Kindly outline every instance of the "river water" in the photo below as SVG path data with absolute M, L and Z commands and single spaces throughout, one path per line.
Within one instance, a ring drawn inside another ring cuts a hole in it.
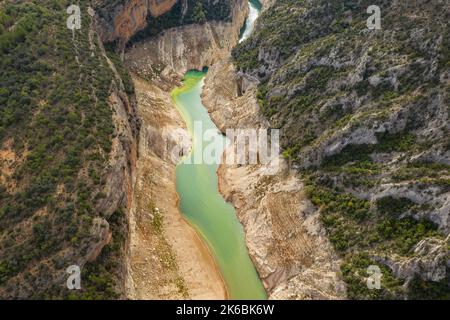
M 261 3 L 257 0 L 250 0 L 249 5 L 250 9 L 248 19 L 247 17 L 246 22 L 241 31 L 241 33 L 239 43 L 243 42 L 244 41 L 249 38 L 252 33 L 253 32 L 256 21 L 260 14 L 262 9 L 262 7 Z
M 225 143 L 225 139 L 210 118 L 208 113 L 201 100 L 201 95 L 206 71 L 190 71 L 185 74 L 182 87 L 176 89 L 171 93 L 177 109 L 183 118 L 193 139 L 193 147 L 191 151 L 176 168 L 176 185 L 180 200 L 180 208 L 184 216 L 202 237 L 211 251 L 219 268 L 227 289 L 229 299 L 266 299 L 266 293 L 248 253 L 244 237 L 243 227 L 238 220 L 233 206 L 224 200 L 218 189 L 217 164 L 191 164 L 197 155 L 202 154 L 205 147 L 211 144 L 201 143 L 202 136 L 197 136 L 193 126 L 195 122 L 201 122 L 203 131 L 212 129 L 216 136 L 209 141 L 214 141 L 222 151 L 216 155 L 220 159 Z M 251 12 L 240 38 L 249 37 L 261 8 L 256 6 L 254 0 L 252 0 L 251 8 L 258 8 L 256 14 Z

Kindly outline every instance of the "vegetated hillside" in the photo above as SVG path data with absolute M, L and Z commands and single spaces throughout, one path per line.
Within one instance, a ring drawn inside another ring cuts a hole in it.
M 242 77 L 258 80 L 258 98 L 261 109 L 273 127 L 282 129 L 283 155 L 298 168 L 307 184 L 310 199 L 321 211 L 322 220 L 331 241 L 344 259 L 341 269 L 350 298 L 450 298 L 450 148 L 450 69 L 449 6 L 447 1 L 364 1 L 303 1 L 279 0 L 262 15 L 256 33 L 234 51 L 233 56 Z M 383 274 L 381 290 L 369 290 L 366 285 L 367 269 L 371 265 L 379 265 Z M 366 25 L 367 8 L 374 4 L 381 6 L 382 30 L 369 30 Z
M 68 1 L 41 1 L 3 2 L 0 7 L 0 260 L 0 297 L 5 298 L 114 298 L 121 296 L 119 282 L 123 275 L 122 262 L 127 228 L 125 212 L 126 198 L 125 191 L 126 177 L 130 175 L 130 164 L 126 162 L 132 157 L 131 147 L 133 138 L 125 129 L 117 127 L 113 118 L 120 119 L 120 112 L 129 112 L 122 127 L 130 129 L 136 134 L 138 125 L 133 113 L 133 107 L 124 91 L 121 78 L 109 64 L 108 59 L 94 31 L 90 29 L 91 18 L 87 13 L 87 1 L 80 1 L 82 11 L 82 29 L 73 32 L 66 27 Z M 82 265 L 97 258 L 96 262 L 88 264 L 82 271 L 82 291 L 70 293 L 64 285 L 68 276 L 64 270 L 71 265 Z M 116 68 L 121 72 L 120 63 L 113 53 L 108 53 L 110 58 L 119 63 Z M 124 84 L 130 94 L 133 88 L 128 79 Z M 124 181 L 111 181 L 111 173 Z

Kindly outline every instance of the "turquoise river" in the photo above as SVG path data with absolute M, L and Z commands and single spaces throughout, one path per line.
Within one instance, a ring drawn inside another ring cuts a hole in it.
M 202 237 L 209 248 L 219 268 L 227 289 L 228 297 L 235 300 L 246 299 L 266 299 L 266 293 L 248 253 L 244 237 L 243 227 L 238 220 L 233 206 L 225 201 L 219 191 L 217 171 L 219 166 L 215 164 L 191 164 L 196 155 L 203 154 L 203 149 L 208 143 L 199 143 L 202 138 L 195 135 L 194 122 L 201 122 L 203 130 L 213 129 L 216 135 L 212 141 L 220 141 L 219 145 L 225 144 L 225 139 L 210 118 L 208 113 L 201 100 L 201 95 L 206 71 L 190 71 L 185 74 L 182 87 L 175 89 L 172 93 L 172 97 L 177 109 L 183 118 L 193 139 L 193 148 L 177 167 L 176 174 L 176 185 L 180 200 L 180 208 L 184 216 Z M 241 33 L 241 40 L 249 36 L 262 7 L 257 0 L 250 1 L 251 10 L 245 26 Z M 222 156 L 218 153 L 217 158 Z

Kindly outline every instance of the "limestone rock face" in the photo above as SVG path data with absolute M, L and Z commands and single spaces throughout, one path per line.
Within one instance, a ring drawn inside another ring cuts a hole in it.
M 372 256 L 387 256 L 392 261 L 384 271 L 406 281 L 387 289 L 379 296 L 403 298 L 432 295 L 432 286 L 442 287 L 449 293 L 442 272 L 450 275 L 444 258 L 437 249 L 424 252 L 425 244 L 446 239 L 449 234 L 450 186 L 449 55 L 448 31 L 442 27 L 448 20 L 448 6 L 443 2 L 417 1 L 413 3 L 395 1 L 379 3 L 382 14 L 382 29 L 377 31 L 367 28 L 367 9 L 372 3 L 365 0 L 344 3 L 340 1 L 313 0 L 293 3 L 277 1 L 270 7 L 270 12 L 262 15 L 253 35 L 234 50 L 232 56 L 237 69 L 237 95 L 245 95 L 256 86 L 258 103 L 266 121 L 274 128 L 280 128 L 283 155 L 308 177 L 309 196 L 322 212 L 321 216 L 330 239 L 343 258 L 342 271 L 348 283 L 348 297 L 358 299 L 373 298 L 373 294 L 366 289 L 362 265 L 370 262 Z M 423 271 L 420 284 L 408 286 L 408 278 Z M 353 205 L 361 203 L 357 211 Z M 357 216 L 350 217 L 353 210 Z M 441 247 L 449 252 L 448 246 Z
M 450 235 L 446 240 L 441 240 L 430 238 L 420 241 L 414 248 L 414 254 L 412 258 L 406 259 L 394 259 L 378 257 L 375 257 L 375 259 L 385 264 L 391 268 L 396 277 L 410 281 L 416 276 L 426 281 L 440 282 L 447 278 L 447 273 L 446 269 L 450 267 L 450 253 L 448 250 L 448 246 L 450 243 Z
M 151 17 L 155 18 L 169 11 L 178 0 L 133 0 L 131 1 L 124 1 L 113 6 L 108 6 L 105 8 L 100 10 L 103 18 L 99 20 L 99 30 L 103 41 L 108 42 L 118 40 L 122 43 L 126 43 L 136 32 L 144 28 L 147 24 L 147 19 Z
M 346 295 L 346 288 L 339 274 L 340 259 L 336 255 L 327 238 L 319 220 L 319 214 L 305 197 L 304 186 L 296 172 L 292 170 L 284 160 L 280 159 L 280 168 L 275 175 L 271 174 L 267 165 L 235 166 L 222 165 L 219 171 L 220 189 L 225 198 L 235 206 L 239 218 L 244 227 L 249 252 L 268 292 L 271 299 L 343 299 Z M 219 129 L 224 132 L 228 129 L 251 129 L 268 128 L 267 123 L 261 114 L 255 98 L 254 84 L 243 96 L 239 96 L 239 87 L 235 69 L 230 59 L 225 59 L 211 67 L 207 76 L 203 96 L 203 101 Z

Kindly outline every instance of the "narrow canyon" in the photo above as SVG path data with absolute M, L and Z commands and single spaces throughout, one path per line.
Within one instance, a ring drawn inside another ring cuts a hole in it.
M 138 156 L 131 213 L 129 267 L 127 286 L 127 296 L 134 299 L 223 299 L 228 297 L 226 285 L 210 249 L 180 211 L 177 191 L 175 169 L 182 156 L 172 153 L 175 145 L 190 149 L 191 138 L 181 117 L 175 108 L 171 95 L 173 89 L 180 86 L 184 74 L 190 70 L 199 70 L 209 67 L 203 90 L 202 99 L 214 122 L 223 133 L 228 128 L 268 128 L 256 104 L 254 81 L 239 77 L 231 61 L 231 51 L 238 42 L 241 30 L 249 13 L 249 2 L 239 0 L 233 2 L 232 20 L 228 22 L 208 22 L 202 25 L 190 25 L 169 29 L 156 36 L 137 43 L 125 50 L 125 63 L 132 74 L 137 96 L 138 112 L 142 124 L 139 136 Z M 236 208 L 237 215 L 244 228 L 246 247 L 270 299 L 329 299 L 345 297 L 345 286 L 339 276 L 339 260 L 328 241 L 318 219 L 318 215 L 304 195 L 302 182 L 281 156 L 282 170 L 275 176 L 263 174 L 268 169 L 262 165 L 238 167 L 221 166 L 218 171 L 221 194 Z M 262 2 L 264 10 L 272 3 Z

